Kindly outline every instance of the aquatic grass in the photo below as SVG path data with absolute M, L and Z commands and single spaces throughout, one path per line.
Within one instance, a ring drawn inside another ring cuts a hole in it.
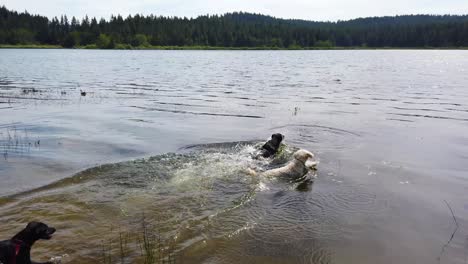
M 120 260 L 122 264 L 126 263 L 125 262 L 126 257 L 128 257 L 129 253 L 128 243 L 129 241 L 129 234 L 121 231 L 119 231 L 119 246 Z
M 138 240 L 141 252 L 143 258 L 144 264 L 154 264 L 152 263 L 164 264 L 175 263 L 175 257 L 174 253 L 175 249 L 173 243 L 169 243 L 161 238 L 160 232 L 154 227 L 146 221 L 144 213 L 141 219 L 141 232 Z
M 175 250 L 175 244 L 169 240 L 164 240 L 161 236 L 159 231 L 146 218 L 144 214 L 142 216 L 136 224 L 139 225 L 138 232 L 125 232 L 119 229 L 116 239 L 115 231 L 111 226 L 110 233 L 111 237 L 102 240 L 100 262 L 107 264 L 116 263 L 120 262 L 121 264 L 128 263 L 161 264 L 169 264 L 176 263 Z M 129 260 L 130 256 L 134 258 L 132 261 Z M 131 244 L 135 245 L 132 249 Z
M 6 127 L 4 131 L 0 131 L 0 149 L 2 153 L 5 160 L 7 160 L 10 154 L 17 154 L 22 155 L 26 153 L 29 153 L 32 147 L 40 147 L 40 140 L 36 140 L 32 141 L 29 137 L 27 129 L 18 129 L 15 127 Z
M 142 256 L 144 257 L 144 263 L 147 264 L 156 263 L 157 257 L 161 255 L 156 253 L 161 251 L 160 244 L 161 246 L 160 240 L 160 236 L 150 230 L 149 226 L 145 219 L 144 214 L 141 221 L 142 228 L 141 235 L 138 240 L 140 247 Z
M 112 256 L 113 242 L 112 238 L 107 239 L 109 240 L 103 239 L 101 245 L 102 259 L 102 263 L 109 264 L 113 263 L 112 262 Z M 112 235 L 113 230 L 112 225 L 110 228 L 110 232 Z
M 109 264 L 113 263 L 112 262 L 112 240 L 109 240 L 108 242 L 109 244 L 105 243 L 107 242 L 103 240 L 101 245 L 102 247 L 101 251 L 102 253 L 102 263 Z

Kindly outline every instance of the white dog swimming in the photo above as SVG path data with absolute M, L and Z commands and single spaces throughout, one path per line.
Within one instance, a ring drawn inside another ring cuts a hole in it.
M 279 177 L 291 180 L 299 179 L 306 175 L 311 169 L 315 169 L 318 163 L 317 161 L 309 161 L 309 159 L 313 159 L 315 158 L 314 154 L 304 149 L 300 149 L 293 154 L 293 160 L 283 167 L 278 168 L 270 170 L 260 173 L 255 172 L 255 171 L 249 168 L 248 173 L 252 175 L 257 175 L 269 177 Z

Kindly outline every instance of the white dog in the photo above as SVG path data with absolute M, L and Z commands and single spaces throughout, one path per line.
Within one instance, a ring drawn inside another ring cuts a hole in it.
M 289 162 L 286 166 L 266 171 L 259 174 L 260 176 L 273 177 L 280 177 L 292 180 L 301 178 L 307 174 L 311 169 L 315 169 L 318 163 L 317 161 L 308 161 L 309 159 L 313 159 L 315 158 L 314 154 L 304 149 L 300 149 L 293 154 L 293 160 Z M 258 173 L 251 169 L 248 169 L 248 173 L 252 175 L 258 175 Z

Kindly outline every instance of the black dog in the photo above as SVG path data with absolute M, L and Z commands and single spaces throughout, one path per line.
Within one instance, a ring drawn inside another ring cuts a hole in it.
M 55 228 L 49 227 L 46 224 L 38 222 L 30 222 L 26 227 L 12 238 L 13 239 L 2 241 L 0 243 L 0 263 L 5 264 L 52 264 L 52 262 L 47 262 L 41 263 L 33 262 L 30 257 L 30 252 L 33 245 L 37 240 L 43 239 L 47 240 L 51 239 L 52 235 L 56 230 Z
M 271 139 L 266 142 L 261 148 L 260 153 L 255 157 L 257 158 L 262 157 L 267 158 L 272 156 L 275 155 L 279 148 L 284 137 L 282 134 L 278 133 L 271 135 Z

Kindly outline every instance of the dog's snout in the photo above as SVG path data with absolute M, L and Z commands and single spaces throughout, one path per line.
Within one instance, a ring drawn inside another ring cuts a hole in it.
M 54 234 L 56 231 L 56 229 L 52 227 L 49 227 L 48 232 L 50 234 Z

